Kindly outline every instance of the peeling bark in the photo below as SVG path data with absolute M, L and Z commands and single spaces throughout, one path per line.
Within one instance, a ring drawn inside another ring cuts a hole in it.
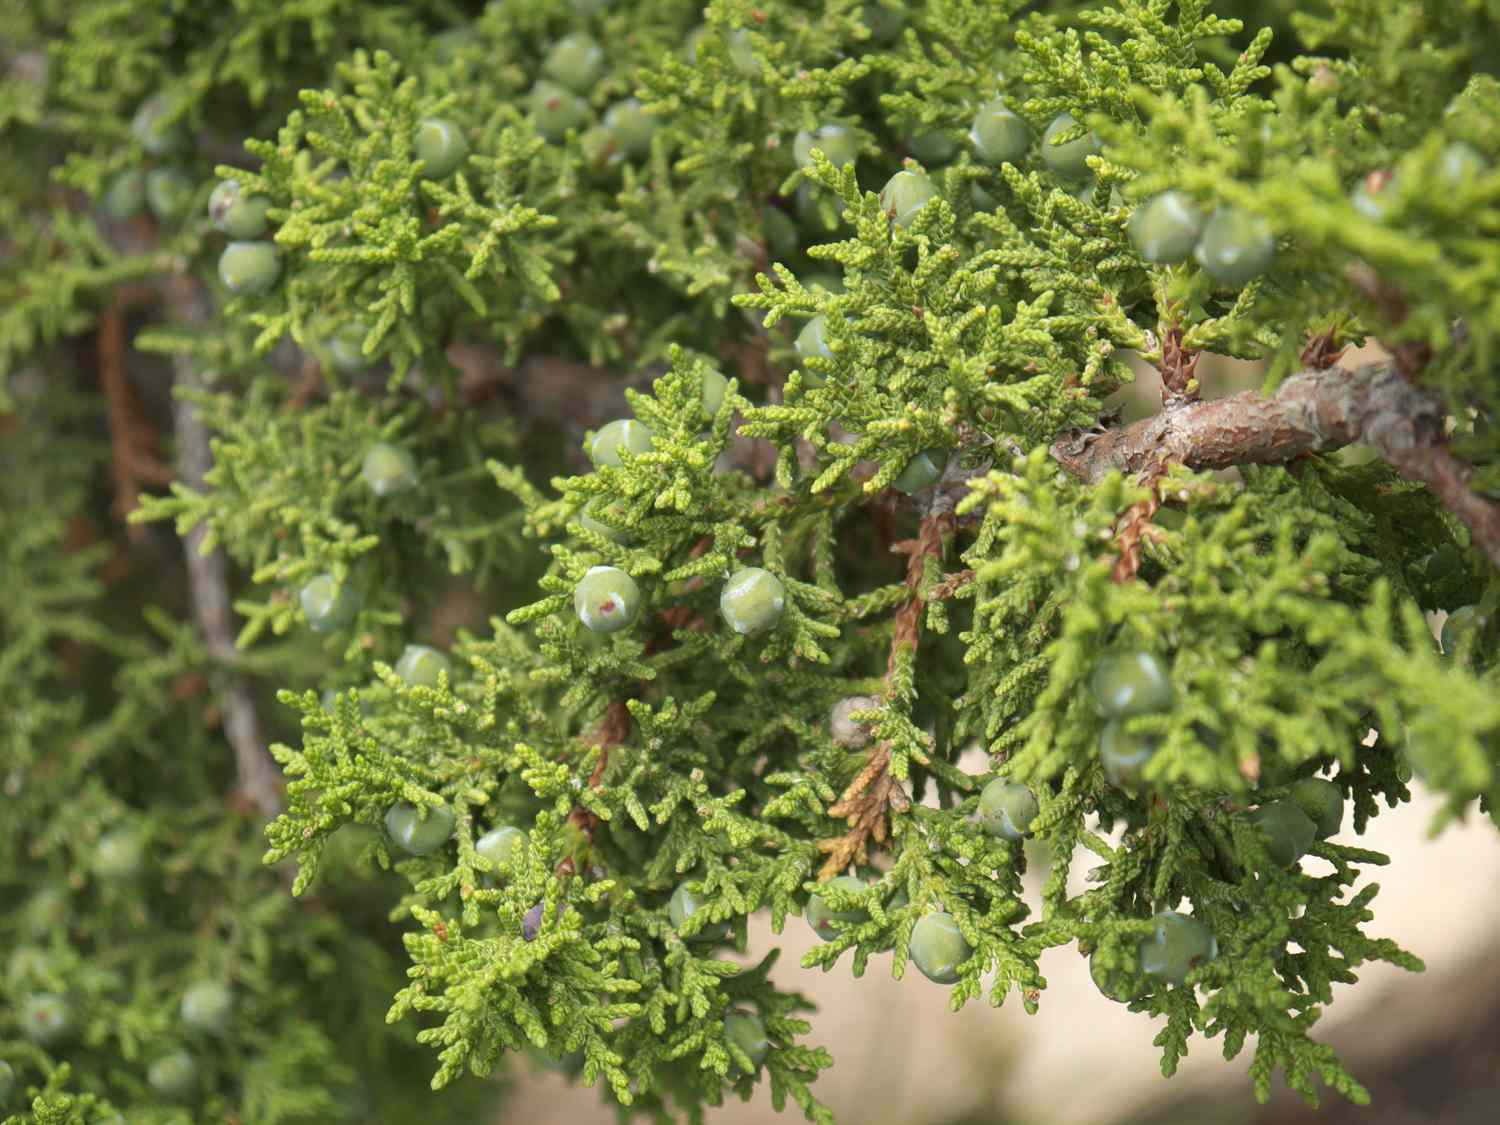
M 1357 441 L 1368 444 L 1406 479 L 1426 484 L 1470 530 L 1476 544 L 1500 568 L 1500 505 L 1468 489 L 1472 468 L 1451 453 L 1446 443 L 1444 403 L 1435 395 L 1410 383 L 1395 361 L 1367 365 L 1352 371 L 1338 367 L 1305 371 L 1288 378 L 1269 398 L 1251 390 L 1220 400 L 1183 403 L 1127 427 L 1070 434 L 1052 445 L 1052 455 L 1067 471 L 1089 483 L 1097 482 L 1110 472 L 1137 473 L 1176 463 L 1199 471 L 1248 464 L 1283 464 L 1310 453 L 1329 453 Z

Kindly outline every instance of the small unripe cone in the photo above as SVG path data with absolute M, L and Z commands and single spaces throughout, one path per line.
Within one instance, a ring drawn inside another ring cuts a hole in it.
M 1198 919 L 1173 911 L 1155 915 L 1156 929 L 1154 935 L 1140 944 L 1140 964 L 1145 973 L 1161 977 L 1171 983 L 1181 985 L 1192 970 L 1217 958 L 1218 945 L 1214 936 Z
M 1086 157 L 1099 153 L 1098 141 L 1091 132 L 1078 139 L 1059 145 L 1053 143 L 1055 138 L 1075 128 L 1078 124 L 1071 114 L 1063 113 L 1054 119 L 1045 130 L 1040 149 L 1044 162 L 1058 177 L 1079 182 L 1093 174 Z
M 639 613 L 642 600 L 638 585 L 628 573 L 618 568 L 605 566 L 597 566 L 590 569 L 575 588 L 574 599 L 575 612 L 581 622 L 593 632 L 608 634 L 624 629 L 634 622 Z
M 867 726 L 857 722 L 852 718 L 852 713 L 876 709 L 880 701 L 868 696 L 850 696 L 835 703 L 830 714 L 830 735 L 835 743 L 847 749 L 863 749 L 871 740 L 871 733 Z
M 996 99 L 981 107 L 974 119 L 969 135 L 977 156 L 986 163 L 997 166 L 1004 163 L 1019 164 L 1029 150 L 1033 135 L 1028 123 L 1009 109 L 1002 100 Z
M 904 227 L 909 226 L 921 210 L 937 193 L 936 187 L 925 174 L 911 170 L 903 170 L 890 178 L 880 192 L 879 201 L 887 216 L 898 225 Z
M 1030 825 L 1038 813 L 1039 807 L 1036 797 L 1026 785 L 997 778 L 987 784 L 981 794 L 978 806 L 979 822 L 986 832 L 1013 841 L 1022 839 L 1027 833 Z
M 832 923 L 846 925 L 865 921 L 868 915 L 862 910 L 836 911 L 829 907 L 821 895 L 814 894 L 809 900 L 804 912 L 804 916 L 809 925 L 822 940 L 829 941 L 838 936 L 838 930 Z M 866 883 L 857 877 L 844 875 L 834 878 L 827 885 L 847 892 L 860 892 L 866 890 Z
M 925 915 L 917 921 L 911 932 L 910 951 L 912 961 L 923 974 L 936 983 L 951 984 L 959 979 L 958 966 L 971 955 L 971 948 L 959 929 L 956 919 L 950 914 L 942 912 Z
M 674 928 L 681 932 L 686 921 L 703 909 L 705 903 L 698 893 L 689 889 L 688 885 L 685 881 L 675 889 L 669 900 L 668 909 L 669 920 Z M 728 922 L 704 924 L 692 934 L 682 934 L 685 940 L 704 942 L 718 941 L 730 931 Z
M 399 801 L 388 810 L 385 819 L 385 827 L 392 839 L 404 850 L 413 856 L 425 856 L 441 848 L 451 835 L 455 822 L 454 812 L 446 804 L 435 807 L 425 806 L 421 809 L 405 801 Z
M 753 634 L 763 632 L 773 627 L 783 616 L 785 605 L 785 588 L 780 579 L 770 572 L 758 567 L 746 567 L 735 572 L 726 582 L 721 595 L 720 604 L 722 616 L 735 632 L 742 634 Z
M 451 662 L 444 654 L 429 646 L 412 644 L 406 646 L 396 664 L 394 670 L 407 685 L 414 686 L 438 687 L 441 673 L 448 674 L 451 683 L 452 673 Z

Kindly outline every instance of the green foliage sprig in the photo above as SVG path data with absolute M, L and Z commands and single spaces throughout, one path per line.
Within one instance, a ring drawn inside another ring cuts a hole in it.
M 832 1120 L 811 1085 L 827 1066 L 790 965 L 746 958 L 750 916 L 805 917 L 823 939 L 802 968 L 916 969 L 966 1001 L 1043 1003 L 1042 953 L 1073 945 L 1107 998 L 1166 1021 L 1157 1041 L 1170 1074 L 1198 1033 L 1253 1052 L 1252 1089 L 1369 1095 L 1311 1030 L 1339 984 L 1372 960 L 1419 970 L 1420 960 L 1370 929 L 1380 856 L 1331 831 L 1288 842 L 1265 825 L 1316 777 L 1331 786 L 1355 833 L 1421 781 L 1444 799 L 1438 826 L 1500 798 L 1500 583 L 1477 511 L 1500 490 L 1493 283 L 1500 146 L 1491 64 L 1500 26 L 1473 6 L 1423 22 L 1404 4 L 1013 3 L 744 0 L 457 5 L 320 0 L 289 16 L 246 0 L 217 17 L 90 0 L 66 20 L 27 12 L 14 20 L 44 77 L 0 85 L 0 126 L 22 157 L 0 173 L 0 460 L 0 510 L 0 542 L 18 595 L 0 608 L 3 777 L 19 779 L 0 840 L 7 894 L 27 904 L 0 932 L 39 951 L 3 982 L 9 1012 L 42 990 L 76 1005 L 78 1037 L 47 1042 L 7 1015 L 0 1042 L 32 1101 L 21 1121 L 241 1119 L 262 1122 L 472 1114 L 522 1051 L 571 1068 L 629 1114 L 689 1120 L 762 1081 L 816 1122 Z M 1085 480 L 1060 454 L 1117 429 L 1116 394 L 1143 361 L 1162 374 L 1169 413 L 1204 409 L 1203 352 L 1263 361 L 1266 392 L 1370 338 L 1448 415 L 1414 439 L 1458 454 L 1467 509 L 1377 461 L 1247 452 L 1223 475 L 1157 459 Z M 126 470 L 155 456 L 141 431 L 174 426 L 179 457 L 195 435 L 157 391 L 174 371 L 212 439 L 212 468 L 139 502 L 133 543 L 113 536 L 100 466 Z M 1135 219 L 1164 191 L 1258 236 L 1259 267 L 1236 280 L 1201 251 L 1148 261 Z M 235 783 L 222 708 L 234 681 L 263 719 L 286 792 L 264 831 L 223 796 Z M 222 1036 L 189 1039 L 199 1088 L 175 1104 L 150 1082 L 150 1065 L 181 1038 L 180 995 L 202 975 L 231 982 L 239 1009 Z M 253 279 L 212 267 L 223 244 L 199 206 L 222 177 L 268 206 Z M 201 632 L 202 605 L 159 521 L 227 556 L 239 651 Z M 1033 137 L 1016 161 L 986 161 L 968 131 L 997 99 Z M 176 172 L 195 209 L 145 219 L 118 176 Z M 1156 702 L 1122 709 L 1099 684 L 1120 657 L 1145 659 Z M 106 827 L 151 845 L 144 875 L 100 870 Z M 138 331 L 124 359 L 87 334 L 100 312 Z M 300 593 L 323 575 L 355 608 L 319 616 Z M 603 568 L 609 622 L 580 611 L 579 587 Z M 1025 788 L 1024 825 L 994 814 L 995 784 Z M 442 169 L 417 134 L 435 118 L 457 157 Z M 1028 845 L 1050 861 L 1039 895 L 1023 879 Z M 1181 924 L 1202 946 L 1179 966 L 1169 933 Z M 107 411 L 93 389 L 93 356 L 110 365 Z M 1440 645 L 1422 614 L 1457 610 Z

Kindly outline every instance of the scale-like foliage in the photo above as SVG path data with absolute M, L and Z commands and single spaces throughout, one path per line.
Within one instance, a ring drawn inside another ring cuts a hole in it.
M 1483 4 L 1114 2 L 545 0 L 488 3 L 235 0 L 216 9 L 85 0 L 53 10 L 9 3 L 0 131 L 18 156 L 0 169 L 0 490 L 3 864 L 11 948 L 0 1049 L 29 1100 L 16 1122 L 277 1121 L 472 1119 L 497 1087 L 476 1080 L 531 1052 L 597 1085 L 622 1113 L 687 1121 L 762 1081 L 817 1122 L 831 1119 L 811 1085 L 832 1058 L 813 1044 L 794 966 L 744 958 L 750 916 L 833 915 L 802 969 L 944 973 L 919 921 L 942 911 L 962 935 L 950 999 L 1045 1003 L 1039 957 L 1059 945 L 1089 956 L 1101 997 L 1166 1020 L 1157 1040 L 1169 1075 L 1199 1033 L 1252 1056 L 1253 1089 L 1368 1095 L 1311 1029 L 1366 961 L 1421 966 L 1372 927 L 1376 854 L 1350 837 L 1421 781 L 1444 797 L 1443 822 L 1500 800 L 1500 549 L 1496 273 L 1500 268 L 1500 14 Z M 1167 420 L 1206 419 L 1197 362 L 1207 352 L 1263 362 L 1265 392 L 1328 394 L 1299 415 L 1250 402 L 1186 456 L 1169 440 L 1093 471 L 1089 451 L 1122 437 L 1114 396 L 1143 364 L 1161 372 Z M 1167 190 L 1236 223 L 1227 256 L 1144 257 L 1136 217 Z M 213 279 L 224 242 L 203 209 L 225 178 L 266 206 L 265 277 Z M 1349 816 L 1289 861 L 1260 818 L 1315 775 L 1332 780 Z M 1372 339 L 1389 348 L 1421 416 L 1342 409 L 1379 371 L 1326 372 L 1344 346 Z M 996 832 L 985 788 L 997 778 L 1027 786 L 1038 810 L 1024 830 L 1052 860 L 1040 897 L 1026 893 L 1022 842 Z M 1205 925 L 1216 953 L 1175 975 L 1142 962 L 1162 911 Z M 1098 683 L 1113 658 L 1148 653 L 1164 703 L 1116 716 Z M 202 977 L 232 982 L 236 1009 L 221 1035 L 182 1027 L 180 994 Z M 999 101 L 1032 140 L 1013 163 L 988 162 L 969 133 L 981 106 Z M 79 1018 L 71 1040 L 26 1035 L 24 1007 L 40 991 L 64 996 Z M 149 1085 L 150 1064 L 181 1042 L 198 1063 L 196 1092 L 175 1102 Z M 442 176 L 418 132 L 436 118 L 463 156 Z M 579 610 L 580 584 L 613 567 L 610 618 Z M 123 827 L 149 856 L 133 875 L 99 858 Z M 766 1029 L 762 1060 L 725 1023 L 752 1013 Z M 342 617 L 302 594 L 316 578 L 350 599 Z M 1342 457 L 1353 415 L 1382 461 Z M 263 731 L 285 792 L 254 789 L 264 750 Z M 1422 614 L 1460 610 L 1441 649 Z

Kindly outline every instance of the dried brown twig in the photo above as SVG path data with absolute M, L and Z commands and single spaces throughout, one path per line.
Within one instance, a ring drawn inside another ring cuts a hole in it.
M 888 835 L 888 813 L 909 809 L 910 799 L 898 780 L 890 774 L 891 744 L 883 739 L 871 747 L 865 765 L 827 812 L 829 816 L 845 819 L 849 829 L 843 835 L 819 841 L 817 848 L 828 856 L 819 871 L 819 880 L 832 879 L 851 864 L 866 861 L 868 842 L 883 843 Z M 957 523 L 951 509 L 941 505 L 923 521 L 917 538 L 893 544 L 891 550 L 908 556 L 906 582 L 909 598 L 896 612 L 888 662 L 887 680 L 892 679 L 904 661 L 914 657 L 919 644 L 922 614 L 929 598 L 948 596 L 968 580 L 969 571 L 947 577 L 924 594 L 923 588 L 930 560 L 940 564 Z

